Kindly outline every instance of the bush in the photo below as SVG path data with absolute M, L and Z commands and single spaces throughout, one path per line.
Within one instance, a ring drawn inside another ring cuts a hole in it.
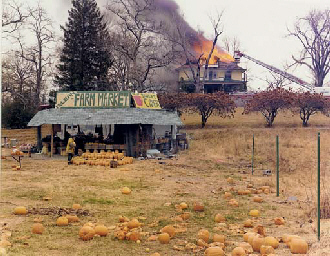
M 21 103 L 17 101 L 12 102 L 4 104 L 2 107 L 2 127 L 5 128 L 19 129 L 23 128 L 27 128 L 27 125 L 36 112 L 36 110 L 30 107 L 26 107 Z

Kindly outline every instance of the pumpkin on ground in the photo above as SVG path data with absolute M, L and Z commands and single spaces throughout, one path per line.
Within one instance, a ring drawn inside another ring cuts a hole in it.
M 201 229 L 198 233 L 198 239 L 202 239 L 203 240 L 207 243 L 208 243 L 210 234 L 208 230 L 204 229 Z
M 216 214 L 214 219 L 215 221 L 215 222 L 219 223 L 227 221 L 226 220 L 226 218 L 220 214 L 218 214 L 220 213 Z
M 98 235 L 103 236 L 101 237 L 107 236 L 108 232 L 108 228 L 103 225 L 97 225 L 94 230 L 96 231 L 94 232 Z
M 127 195 L 131 193 L 131 192 L 130 188 L 126 187 L 123 187 L 121 190 L 122 194 L 123 194 Z
M 160 230 L 162 233 L 168 233 L 171 238 L 175 236 L 176 232 L 175 228 L 173 226 L 169 225 L 166 226 Z
M 279 241 L 274 237 L 265 237 L 265 245 L 272 246 L 275 250 L 279 245 Z
M 188 207 L 187 203 L 183 202 L 181 202 L 180 205 L 181 209 L 183 210 L 188 208 Z
M 215 234 L 213 236 L 213 242 L 218 242 L 225 243 L 226 238 L 225 235 Z
M 259 211 L 255 209 L 251 210 L 250 209 L 249 215 L 253 217 L 259 217 Z
M 26 208 L 27 207 L 21 206 L 17 207 L 14 209 L 14 214 L 19 215 L 26 215 L 28 212 Z
M 258 235 L 254 236 L 252 244 L 253 250 L 256 252 L 260 252 L 260 248 L 264 243 L 264 238 Z
M 234 248 L 231 255 L 234 256 L 246 256 L 245 250 L 241 247 L 237 247 L 235 248 Z
M 141 223 L 135 218 L 132 219 L 132 220 L 128 222 L 127 227 L 130 229 L 136 228 L 140 226 Z
M 190 218 L 191 214 L 188 212 L 184 212 L 180 215 L 183 220 L 186 220 Z
M 251 219 L 247 219 L 246 221 L 245 219 L 243 226 L 249 228 L 253 227 L 253 221 Z
M 67 226 L 69 222 L 67 218 L 65 217 L 59 217 L 56 222 L 57 226 Z
M 193 210 L 197 212 L 203 212 L 204 211 L 204 207 L 203 203 L 199 202 L 195 202 L 193 206 Z
M 206 249 L 204 255 L 207 256 L 224 256 L 224 252 L 221 247 L 210 247 Z
M 306 241 L 302 239 L 300 239 L 294 238 L 290 243 L 290 249 L 291 253 L 302 254 L 306 254 L 308 251 L 308 245 Z
M 273 247 L 272 246 L 262 245 L 260 248 L 260 252 L 262 255 L 266 255 L 271 254 L 275 252 Z
M 75 215 L 66 215 L 65 217 L 67 218 L 69 223 L 78 222 L 79 222 L 79 218 Z
M 163 233 L 159 235 L 158 238 L 159 242 L 162 244 L 168 244 L 170 240 L 170 237 L 168 233 Z
M 95 234 L 95 232 L 93 228 L 89 226 L 85 226 L 81 228 L 79 232 L 79 236 L 81 239 L 85 241 L 93 239 L 93 238 Z
M 32 227 L 32 233 L 35 234 L 42 234 L 44 231 L 44 226 L 40 223 L 34 223 Z
M 81 205 L 79 204 L 73 204 L 72 209 L 79 210 L 77 209 L 82 209 Z
M 284 218 L 280 217 L 276 217 L 278 218 L 274 218 L 274 223 L 277 225 L 284 225 L 285 223 L 285 222 Z

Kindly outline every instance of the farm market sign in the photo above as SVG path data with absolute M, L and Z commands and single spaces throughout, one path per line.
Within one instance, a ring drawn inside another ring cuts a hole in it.
M 131 103 L 131 93 L 127 91 L 69 91 L 67 92 L 57 92 L 56 99 L 56 103 L 55 107 L 58 108 L 129 108 Z

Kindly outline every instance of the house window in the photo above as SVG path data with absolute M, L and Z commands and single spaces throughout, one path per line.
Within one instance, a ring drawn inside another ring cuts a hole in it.
M 215 79 L 217 78 L 217 74 L 218 73 L 214 72 L 214 75 L 213 75 Z
M 213 71 L 209 71 L 209 80 L 212 80 L 213 76 Z

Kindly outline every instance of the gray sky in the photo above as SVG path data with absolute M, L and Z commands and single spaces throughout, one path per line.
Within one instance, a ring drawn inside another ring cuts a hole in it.
M 210 22 L 209 16 L 214 16 L 217 9 L 220 13 L 224 9 L 223 22 L 223 28 L 224 32 L 222 36 L 237 37 L 241 44 L 242 50 L 249 55 L 266 63 L 281 68 L 286 61 L 290 63 L 292 61 L 291 55 L 299 51 L 300 45 L 296 39 L 286 37 L 287 33 L 287 27 L 292 27 L 297 17 L 301 17 L 307 14 L 312 8 L 323 10 L 330 7 L 330 0 L 220 0 L 175 0 L 178 4 L 187 21 L 193 28 L 205 31 L 205 36 L 212 39 L 212 26 Z M 71 6 L 71 0 L 41 0 L 41 5 L 44 6 L 54 21 L 54 28 L 56 28 L 58 35 L 62 35 L 58 27 L 64 24 L 68 16 L 68 11 Z M 248 76 L 254 80 L 247 84 L 253 88 L 264 87 L 265 83 L 263 79 L 270 77 L 268 71 L 251 62 L 242 59 L 242 66 L 249 69 Z M 299 68 L 291 73 L 309 82 L 312 82 L 310 73 L 302 68 Z M 97 0 L 100 7 L 104 7 L 108 0 Z M 35 4 L 37 0 L 18 0 L 26 3 Z M 3 41 L 3 48 L 6 49 L 9 45 Z M 221 46 L 221 37 L 218 44 Z M 326 81 L 330 81 L 329 75 Z

